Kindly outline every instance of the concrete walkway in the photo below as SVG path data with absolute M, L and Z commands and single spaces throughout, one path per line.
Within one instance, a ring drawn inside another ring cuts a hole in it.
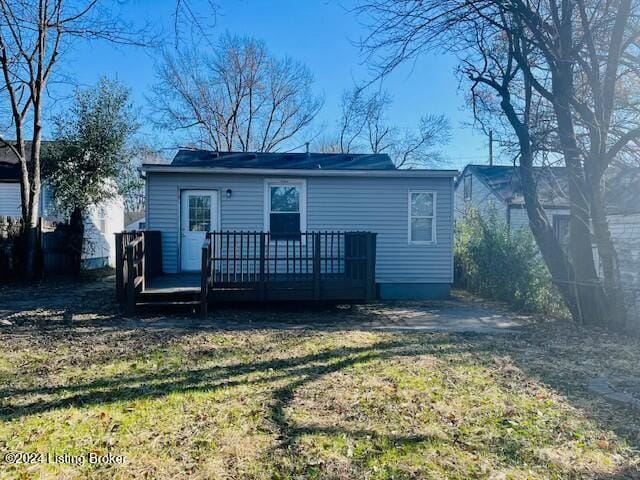
M 239 306 L 211 305 L 208 319 L 201 318 L 198 312 L 185 309 L 148 309 L 131 318 L 125 318 L 119 312 L 115 300 L 113 276 L 90 281 L 76 282 L 71 281 L 45 282 L 41 284 L 8 286 L 0 287 L 0 329 L 24 326 L 55 327 L 59 325 L 106 329 L 129 328 L 186 329 L 315 329 L 320 330 L 355 329 L 385 331 L 481 333 L 490 334 L 515 332 L 530 319 L 519 316 L 495 303 L 481 301 L 463 293 L 456 293 L 450 300 L 436 301 L 412 301 L 378 302 L 365 305 L 345 306 L 319 306 L 307 303 L 289 304 L 247 304 Z
M 472 333 L 483 334 L 514 333 L 530 319 L 518 316 L 496 306 L 476 301 L 468 297 L 459 296 L 445 301 L 380 302 L 367 305 L 343 306 L 322 308 L 305 305 L 263 305 L 245 306 L 241 308 L 228 306 L 212 307 L 208 319 L 203 319 L 196 314 L 192 316 L 173 315 L 151 310 L 127 322 L 131 327 L 162 328 L 245 330 L 249 329 L 318 330 L 333 330 L 350 329 L 386 331 Z

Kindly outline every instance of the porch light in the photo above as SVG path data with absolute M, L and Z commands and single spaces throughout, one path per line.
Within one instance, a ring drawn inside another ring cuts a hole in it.
M 226 191 L 226 197 L 229 198 L 232 196 L 232 191 L 229 187 Z

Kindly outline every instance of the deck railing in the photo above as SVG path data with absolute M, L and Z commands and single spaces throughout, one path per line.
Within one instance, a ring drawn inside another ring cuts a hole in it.
M 137 292 L 144 290 L 145 280 L 146 253 L 145 242 L 145 231 L 132 231 L 126 232 L 116 233 L 116 289 L 119 303 L 124 306 L 126 314 L 133 314 L 135 310 L 136 298 Z
M 307 232 L 288 238 L 282 238 L 266 232 L 226 231 L 208 232 L 203 246 L 202 261 L 202 286 L 209 291 L 214 289 L 249 288 L 257 290 L 259 299 L 265 299 L 268 289 L 289 289 L 291 298 L 296 296 L 290 290 L 297 290 L 308 293 L 305 289 L 312 292 L 312 298 L 319 299 L 323 298 L 322 290 L 333 288 L 338 297 L 349 297 L 349 290 L 360 289 L 363 300 L 375 297 L 375 264 L 376 234 L 369 232 L 341 232 L 335 231 Z M 340 289 L 345 290 L 340 296 Z
M 117 300 L 121 306 L 128 314 L 132 314 L 139 295 L 144 289 L 148 280 L 162 274 L 161 231 L 126 231 L 115 233 L 116 265 L 115 263 Z

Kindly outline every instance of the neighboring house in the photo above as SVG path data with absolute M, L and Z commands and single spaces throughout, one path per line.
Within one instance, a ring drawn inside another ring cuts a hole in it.
M 467 209 L 473 207 L 482 214 L 491 209 L 513 230 L 517 229 L 528 228 L 528 217 L 525 206 L 519 174 L 517 167 L 509 166 L 479 165 L 467 165 L 456 180 L 455 187 L 455 216 L 456 220 L 461 218 Z M 566 177 L 564 167 L 553 167 L 551 168 L 534 168 L 534 175 L 537 180 L 538 192 L 541 203 L 551 222 L 558 238 L 565 239 L 568 232 L 569 203 L 565 193 Z
M 620 260 L 619 265 L 622 282 L 636 315 L 640 316 L 640 171 L 636 168 L 612 169 L 605 183 L 605 194 L 610 232 Z M 456 180 L 455 187 L 455 219 L 460 219 L 468 208 L 473 207 L 482 214 L 493 208 L 512 230 L 524 228 L 528 228 L 528 216 L 524 205 L 518 167 L 509 166 L 467 165 Z M 542 206 L 553 225 L 554 231 L 558 239 L 565 243 L 568 235 L 569 215 L 569 203 L 566 193 L 567 178 L 565 167 L 535 168 L 534 173 Z M 596 248 L 594 244 L 594 259 L 599 266 Z
M 98 205 L 90 207 L 85 216 L 85 234 L 84 249 L 82 257 L 84 267 L 89 269 L 115 265 L 115 233 L 123 230 L 123 199 L 117 198 Z M 12 152 L 6 147 L 0 147 L 0 216 L 21 217 L 20 174 L 18 160 Z M 41 190 L 40 203 L 40 217 L 52 220 L 62 220 L 55 210 L 52 194 L 44 178 Z
M 127 212 L 124 213 L 124 219 L 125 231 L 146 230 L 146 223 L 145 214 L 144 210 L 137 210 L 139 211 Z
M 201 250 L 206 231 L 264 231 L 283 238 L 300 238 L 300 232 L 325 231 L 369 231 L 377 233 L 376 280 L 381 298 L 436 298 L 448 296 L 453 279 L 453 199 L 455 171 L 435 170 L 396 170 L 387 154 L 228 153 L 199 150 L 180 150 L 169 165 L 142 165 L 146 178 L 146 228 L 161 232 L 163 271 L 169 273 L 200 270 Z

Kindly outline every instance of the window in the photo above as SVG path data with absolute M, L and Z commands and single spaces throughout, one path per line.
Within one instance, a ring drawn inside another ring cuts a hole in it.
M 98 228 L 101 233 L 105 233 L 106 231 L 106 218 L 105 211 L 104 207 L 99 207 L 97 213 L 97 217 L 99 225 Z
M 306 195 L 305 182 L 297 181 L 270 181 L 266 183 L 265 200 L 265 230 L 271 232 L 271 239 L 300 239 L 300 233 L 306 230 Z
M 409 243 L 435 243 L 435 218 L 436 194 L 433 192 L 415 191 L 409 191 Z
M 210 230 L 211 222 L 211 196 L 207 195 L 189 195 L 189 214 L 188 218 L 189 224 L 189 231 L 204 231 L 206 232 Z
M 463 183 L 464 199 L 466 201 L 471 200 L 472 196 L 472 176 L 470 175 L 465 175 L 463 179 Z
M 553 228 L 555 237 L 559 241 L 562 246 L 566 248 L 568 244 L 569 234 L 569 215 L 553 215 Z

